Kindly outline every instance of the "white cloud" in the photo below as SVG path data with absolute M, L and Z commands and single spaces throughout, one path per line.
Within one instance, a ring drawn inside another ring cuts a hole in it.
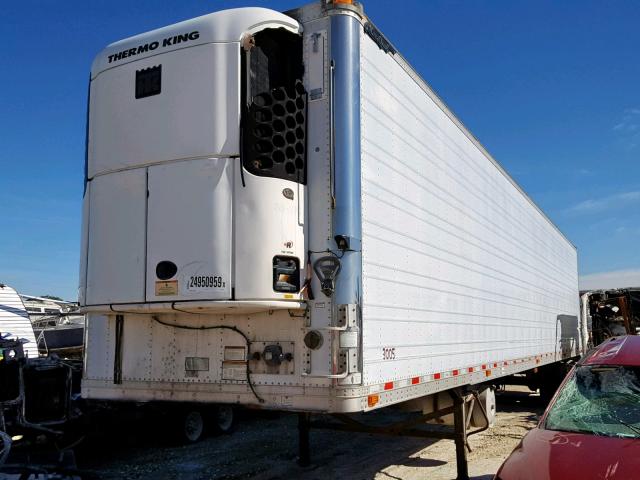
M 636 287 L 640 287 L 640 269 L 635 270 L 622 270 L 583 275 L 579 276 L 579 286 L 580 290 L 595 290 Z
M 599 213 L 610 209 L 619 208 L 640 202 L 640 191 L 627 191 L 604 197 L 588 199 L 574 205 L 565 210 L 565 213 L 578 214 L 582 214 Z
M 621 120 L 612 127 L 612 129 L 616 134 L 619 139 L 627 148 L 632 149 L 636 147 L 640 140 L 640 108 L 630 108 L 625 109 Z

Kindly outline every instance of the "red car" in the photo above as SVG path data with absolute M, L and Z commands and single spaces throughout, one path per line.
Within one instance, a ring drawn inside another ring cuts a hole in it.
M 626 336 L 608 339 L 580 360 L 567 376 L 541 418 L 538 425 L 527 434 L 502 465 L 494 480 L 576 480 L 581 479 L 624 480 L 640 479 L 640 336 Z

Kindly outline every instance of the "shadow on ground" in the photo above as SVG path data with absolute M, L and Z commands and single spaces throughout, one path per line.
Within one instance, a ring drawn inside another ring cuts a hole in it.
M 177 445 L 167 418 L 112 419 L 97 426 L 76 452 L 79 467 L 92 472 L 102 479 L 227 479 L 250 479 L 267 480 L 283 478 L 302 478 L 310 480 L 332 478 L 366 479 L 381 478 L 429 478 L 431 473 L 448 462 L 417 455 L 436 440 L 385 436 L 325 430 L 313 430 L 311 434 L 312 466 L 304 468 L 297 465 L 297 419 L 295 415 L 245 411 L 241 416 L 237 429 L 232 435 L 210 435 L 194 445 Z M 544 410 L 538 397 L 519 392 L 509 392 L 498 395 L 498 410 L 502 412 L 524 413 L 532 420 Z M 411 472 L 415 471 L 417 476 L 396 476 L 396 470 Z M 489 480 L 493 475 L 473 477 L 477 480 Z M 394 414 L 379 412 L 381 416 Z

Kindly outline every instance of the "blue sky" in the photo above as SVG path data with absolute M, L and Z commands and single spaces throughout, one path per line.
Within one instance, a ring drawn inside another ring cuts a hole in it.
M 621 270 L 640 279 L 640 63 L 637 49 L 640 44 L 640 3 L 635 1 L 600 1 L 442 0 L 393 2 L 373 0 L 363 3 L 370 17 L 473 132 L 578 248 L 581 275 Z M 2 32 L 0 82 L 0 280 L 28 294 L 56 294 L 69 299 L 76 299 L 87 81 L 92 59 L 107 43 L 218 9 L 259 4 L 282 11 L 302 4 L 294 1 L 180 1 L 173 4 L 145 1 L 25 1 L 4 3 L 0 26 Z

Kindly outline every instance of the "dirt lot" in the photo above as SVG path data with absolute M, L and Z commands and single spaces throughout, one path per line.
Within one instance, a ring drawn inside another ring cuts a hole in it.
M 77 453 L 80 468 L 94 472 L 98 478 L 111 479 L 254 479 L 302 478 L 310 480 L 332 478 L 365 479 L 451 479 L 456 477 L 454 442 L 445 440 L 437 441 L 413 438 L 401 438 L 313 429 L 311 436 L 312 466 L 304 468 L 297 466 L 297 418 L 293 415 L 286 415 L 246 413 L 232 435 L 210 436 L 195 445 L 183 446 L 171 445 L 170 433 L 156 422 L 152 424 L 137 423 L 125 425 L 112 425 L 97 436 L 87 441 Z M 491 479 L 498 467 L 526 432 L 535 425 L 536 416 L 543 411 L 539 397 L 521 392 L 501 393 L 498 398 L 498 416 L 495 428 L 469 438 L 473 451 L 469 456 L 470 475 L 475 479 Z

